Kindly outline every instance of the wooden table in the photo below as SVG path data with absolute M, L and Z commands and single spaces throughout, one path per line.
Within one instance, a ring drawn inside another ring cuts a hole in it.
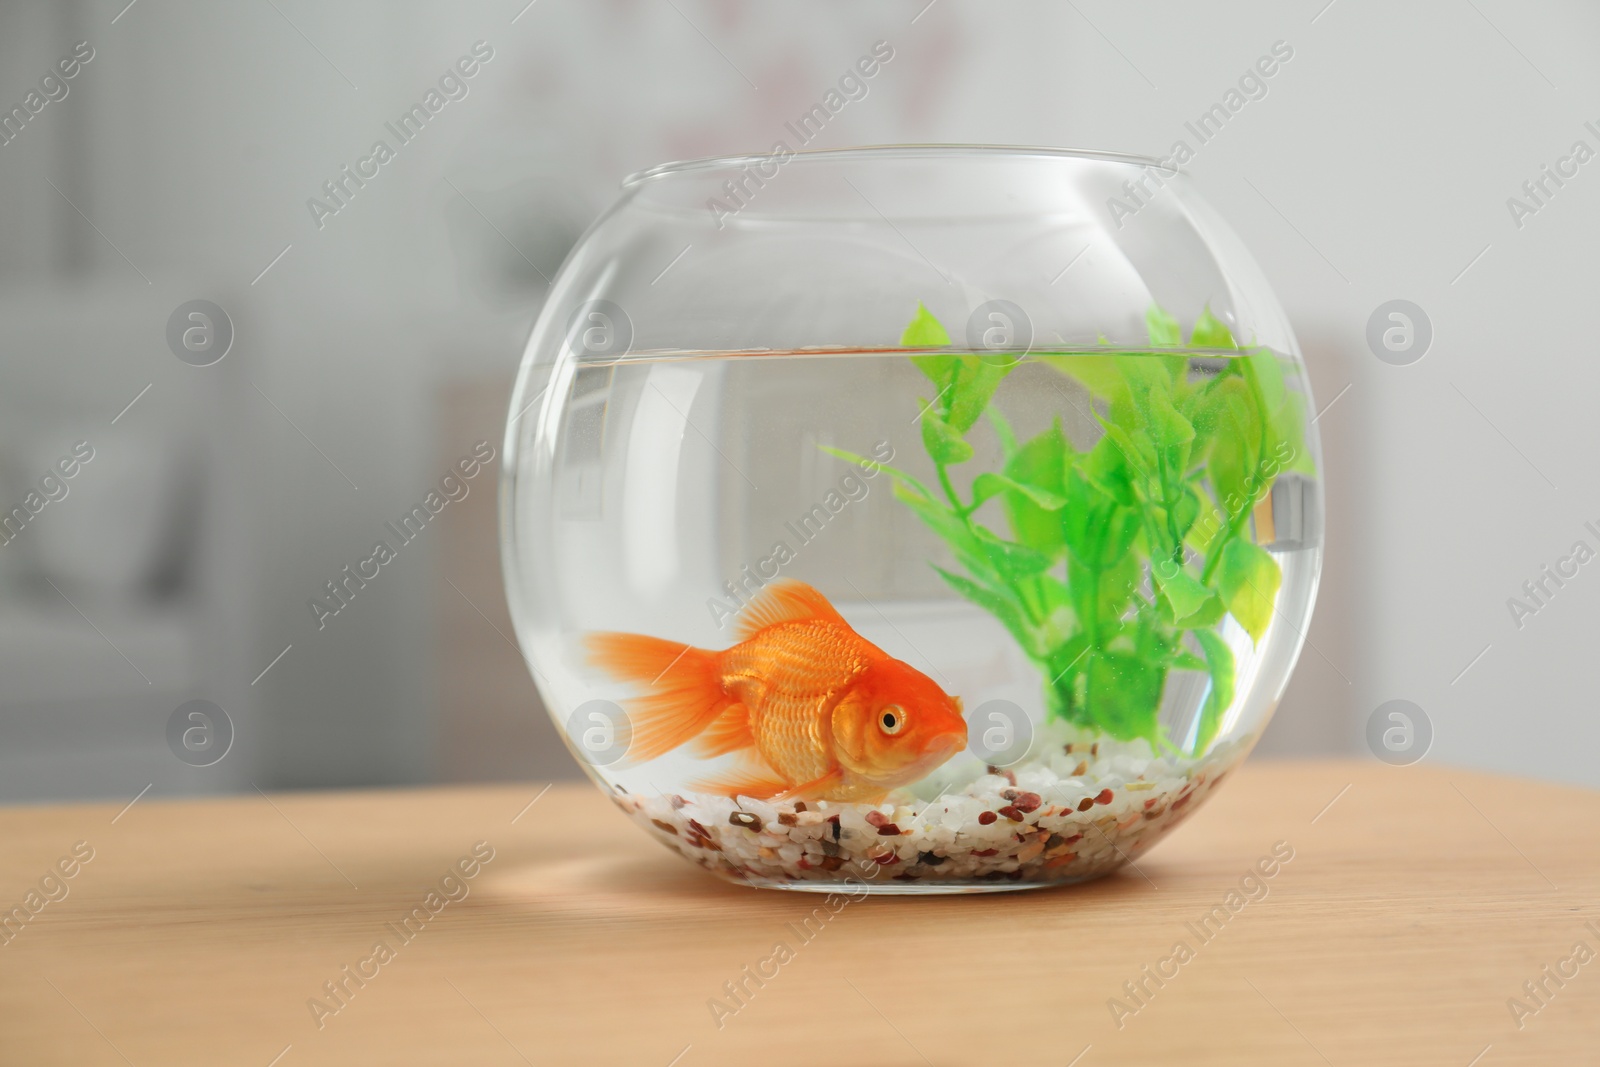
M 1600 1062 L 1600 960 L 1562 965 L 1579 941 L 1600 953 L 1600 793 L 1426 767 L 1252 761 L 1174 837 L 1129 869 L 1091 886 L 1030 893 L 849 902 L 807 943 L 793 929 L 823 898 L 720 884 L 646 838 L 589 786 L 519 787 L 247 797 L 216 801 L 0 810 L 0 908 L 20 903 L 64 857 L 75 876 L 45 883 L 34 918 L 8 927 L 0 953 L 0 1063 L 94 1065 L 520 1064 L 761 1065 L 1131 1064 L 1442 1065 Z M 739 1004 L 724 989 L 783 941 L 794 955 Z M 481 841 L 494 857 L 432 901 L 426 894 Z M 1229 894 L 1280 841 L 1294 856 L 1227 904 Z M 1539 1005 L 1523 987 L 1547 965 L 1577 971 Z M 422 908 L 407 941 L 396 928 L 415 906 Z M 1224 911 L 1201 939 L 1198 924 L 1218 904 Z

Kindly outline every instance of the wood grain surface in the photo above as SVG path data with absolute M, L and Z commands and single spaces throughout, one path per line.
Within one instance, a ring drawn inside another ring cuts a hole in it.
M 591 786 L 519 787 L 247 797 L 223 800 L 0 810 L 0 909 L 34 902 L 38 914 L 0 928 L 0 1062 L 8 1065 L 615 1064 L 865 1065 L 1104 1064 L 1445 1065 L 1600 1063 L 1600 962 L 1574 946 L 1600 951 L 1600 793 L 1428 767 L 1251 761 L 1194 818 L 1132 868 L 1089 886 L 1014 894 L 854 900 L 797 930 L 824 898 L 724 885 L 642 835 Z M 1293 858 L 1247 879 L 1275 849 Z

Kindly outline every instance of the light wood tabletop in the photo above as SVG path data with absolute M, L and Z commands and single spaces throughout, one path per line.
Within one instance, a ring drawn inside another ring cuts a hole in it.
M 852 900 L 804 933 L 797 927 L 824 898 L 719 883 L 647 838 L 588 784 L 486 788 L 249 797 L 0 810 L 0 909 L 24 908 L 0 933 L 0 1063 L 29 1065 L 594 1064 L 673 1065 L 1298 1064 L 1482 1065 L 1600 1062 L 1600 911 L 1600 793 L 1424 766 L 1251 761 L 1193 818 L 1131 868 L 1086 886 L 1010 894 Z

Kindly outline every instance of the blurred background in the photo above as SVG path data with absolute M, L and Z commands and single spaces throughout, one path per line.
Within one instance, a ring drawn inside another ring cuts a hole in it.
M 1600 786 L 1591 670 L 1600 564 L 1554 583 L 1543 576 L 1582 541 L 1600 550 L 1600 480 L 1594 465 L 1593 241 L 1600 221 L 1600 9 L 1582 3 L 1481 0 L 981 4 L 971 0 L 747 5 L 728 0 L 566 0 L 325 4 L 302 0 L 16 0 L 0 13 L 0 511 L 0 802 L 575 776 L 513 645 L 499 577 L 494 490 L 511 377 L 551 276 L 626 174 L 666 160 L 766 149 L 877 41 L 895 58 L 824 130 L 815 147 L 898 142 L 1016 143 L 1166 155 L 1180 138 L 1196 151 L 1185 168 L 1253 250 L 1295 322 L 1321 410 L 1329 525 L 1322 595 L 1299 668 L 1259 753 L 1367 756 L 1367 719 L 1386 700 L 1412 700 L 1432 726 L 1427 759 Z M 333 617 L 310 606 L 482 441 L 497 459 Z M 217 705 L 233 725 L 222 758 L 202 768 L 178 760 L 167 740 L 175 709 L 194 699 Z M 1412 301 L 1432 335 L 1420 360 L 1382 361 L 1369 341 L 1369 319 L 1390 300 Z M 1203 144 L 1187 127 L 1237 88 L 1261 56 L 1291 53 Z M 389 130 L 464 56 L 478 63 L 421 131 L 399 139 Z M 381 138 L 400 147 L 363 183 L 346 176 Z

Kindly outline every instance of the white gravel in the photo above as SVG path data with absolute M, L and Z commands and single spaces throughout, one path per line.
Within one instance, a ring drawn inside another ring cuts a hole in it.
M 877 891 L 910 892 L 976 888 L 999 889 L 1078 882 L 1102 876 L 1142 852 L 1196 808 L 1245 752 L 1241 742 L 1218 745 L 1197 761 L 1153 752 L 1146 741 L 1119 742 L 1053 723 L 1041 728 L 1030 758 L 994 774 L 970 757 L 954 759 L 927 781 L 894 794 L 880 805 L 824 801 L 773 802 L 690 793 L 649 796 L 618 791 L 612 797 L 622 810 L 690 860 L 724 877 L 757 885 L 825 890 L 842 883 Z

